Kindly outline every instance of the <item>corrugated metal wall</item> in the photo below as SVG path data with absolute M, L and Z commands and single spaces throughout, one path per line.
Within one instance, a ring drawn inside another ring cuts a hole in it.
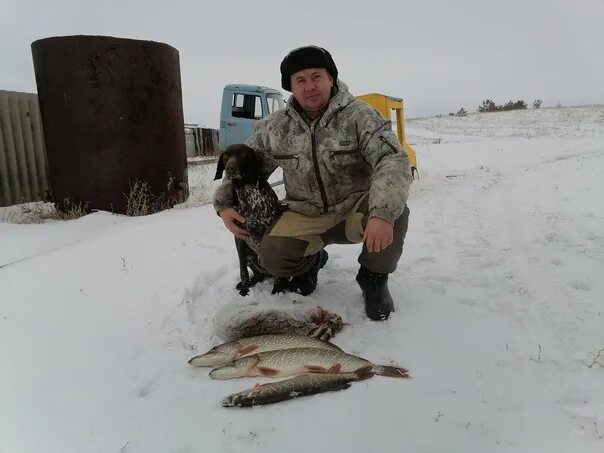
M 48 177 L 48 167 L 37 95 L 33 94 L 0 90 L 0 206 L 6 206 L 26 202 L 44 200 L 50 188 Z

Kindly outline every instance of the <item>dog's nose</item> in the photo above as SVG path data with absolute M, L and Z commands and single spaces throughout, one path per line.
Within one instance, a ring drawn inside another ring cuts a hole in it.
M 233 159 L 229 159 L 226 164 L 225 167 L 227 174 L 233 174 L 237 171 L 237 167 L 236 163 Z

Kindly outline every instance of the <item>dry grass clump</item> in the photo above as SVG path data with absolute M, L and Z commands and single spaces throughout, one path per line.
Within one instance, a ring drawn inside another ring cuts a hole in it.
M 158 195 L 160 196 L 154 194 L 151 187 L 146 181 L 136 180 L 134 184 L 130 184 L 130 192 L 125 194 L 127 201 L 126 211 L 125 214 L 129 216 L 143 216 L 151 214 L 170 208 L 175 204 L 173 199 L 164 194 Z
M 44 223 L 49 220 L 61 221 L 77 219 L 89 213 L 88 207 L 87 203 L 79 202 L 67 202 L 63 205 L 64 210 L 57 209 L 54 204 L 45 202 L 32 202 L 3 208 L 0 217 L 0 222 L 6 223 L 25 224 L 39 224 Z
M 39 202 L 24 203 L 6 207 L 0 207 L 0 223 L 28 224 L 39 224 L 50 220 L 61 221 L 77 219 L 91 212 L 88 202 L 81 202 L 74 197 L 65 199 L 57 203 Z M 130 187 L 129 193 L 124 194 L 127 202 L 125 214 L 129 216 L 144 216 L 156 213 L 172 207 L 176 204 L 176 198 L 165 193 L 158 195 L 154 193 L 151 186 L 146 181 L 136 180 Z M 168 189 L 170 189 L 170 181 Z

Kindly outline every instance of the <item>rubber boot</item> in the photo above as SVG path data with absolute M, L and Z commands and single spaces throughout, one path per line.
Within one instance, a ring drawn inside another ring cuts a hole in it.
M 375 273 L 362 266 L 361 266 L 357 275 L 356 279 L 362 291 L 365 304 L 366 313 L 369 318 L 376 321 L 386 320 L 394 310 L 394 306 L 392 297 L 389 291 L 387 283 L 388 279 L 388 274 Z
M 321 250 L 314 255 L 315 261 L 311 269 L 302 275 L 293 277 L 290 282 L 289 288 L 291 292 L 296 292 L 304 296 L 310 295 L 316 289 L 318 278 L 318 273 L 321 268 L 323 268 L 328 259 L 328 254 L 325 250 Z

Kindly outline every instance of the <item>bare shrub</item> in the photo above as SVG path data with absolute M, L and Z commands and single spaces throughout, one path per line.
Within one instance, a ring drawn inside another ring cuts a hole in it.
M 79 218 L 89 213 L 90 213 L 89 202 L 85 202 L 74 199 L 64 199 L 62 203 L 56 204 L 55 202 L 54 210 L 51 214 L 58 220 L 69 220 Z
M 146 181 L 136 180 L 134 184 L 130 184 L 130 192 L 125 195 L 127 200 L 126 215 L 131 216 L 143 216 L 151 214 L 170 208 L 175 204 L 172 197 L 167 197 L 165 193 L 158 196 L 153 193 L 152 188 Z

